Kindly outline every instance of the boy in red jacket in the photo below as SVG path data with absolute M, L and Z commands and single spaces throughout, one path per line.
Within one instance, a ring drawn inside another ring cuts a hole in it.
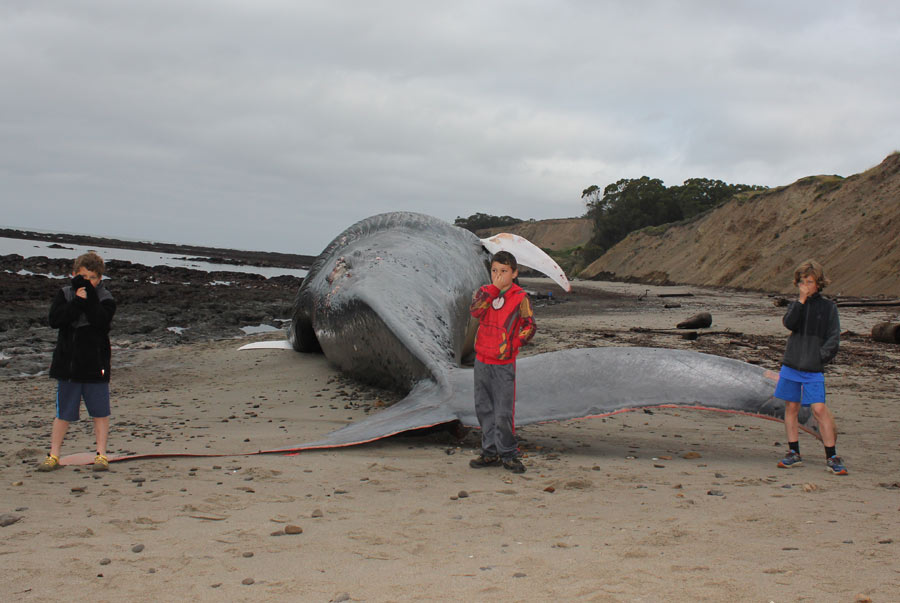
M 502 465 L 513 473 L 524 473 L 526 469 L 519 458 L 514 425 L 515 399 L 515 361 L 518 349 L 532 338 L 536 330 L 532 309 L 527 293 L 512 281 L 518 276 L 516 259 L 510 252 L 501 251 L 493 256 L 491 266 L 491 284 L 485 285 L 475 292 L 470 308 L 471 315 L 480 320 L 475 343 L 476 358 L 474 377 L 474 395 L 476 412 L 482 431 L 482 452 L 479 457 L 470 461 L 470 467 L 477 468 Z

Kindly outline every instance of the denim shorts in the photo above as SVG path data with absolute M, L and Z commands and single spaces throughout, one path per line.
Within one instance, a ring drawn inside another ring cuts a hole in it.
M 781 375 L 775 390 L 774 397 L 789 402 L 800 402 L 803 406 L 807 406 L 817 403 L 825 403 L 825 386 L 824 381 L 810 382 L 801 382 L 792 380 Z
M 58 384 L 56 406 L 56 414 L 57 418 L 70 422 L 79 420 L 80 403 L 83 398 L 86 409 L 92 418 L 103 418 L 111 415 L 110 404 L 109 384 L 105 382 L 97 383 L 87 383 L 59 380 Z

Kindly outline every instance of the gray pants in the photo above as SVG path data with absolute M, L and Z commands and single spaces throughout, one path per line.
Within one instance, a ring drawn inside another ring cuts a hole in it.
M 486 456 L 499 456 L 503 459 L 509 459 L 519 455 L 515 435 L 514 415 L 515 409 L 515 363 L 502 365 L 486 364 L 476 360 L 474 374 L 474 393 L 475 409 L 482 431 L 482 454 Z

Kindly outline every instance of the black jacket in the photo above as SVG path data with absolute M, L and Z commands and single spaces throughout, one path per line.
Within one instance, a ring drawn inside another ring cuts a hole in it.
M 86 286 L 87 300 L 77 297 L 72 285 L 63 287 L 57 294 L 52 303 L 49 314 L 49 325 L 59 330 L 57 344 L 54 350 L 50 371 L 51 378 L 81 382 L 110 382 L 111 347 L 108 335 L 112 319 L 116 309 L 116 304 L 112 296 L 101 283 L 94 289 L 88 281 L 78 282 L 78 286 Z
M 815 293 L 802 304 L 798 301 L 790 302 L 783 319 L 784 326 L 792 331 L 786 346 L 783 364 L 797 370 L 811 372 L 823 372 L 824 366 L 834 358 L 838 351 L 840 335 L 840 325 L 836 303 L 823 297 L 819 293 Z

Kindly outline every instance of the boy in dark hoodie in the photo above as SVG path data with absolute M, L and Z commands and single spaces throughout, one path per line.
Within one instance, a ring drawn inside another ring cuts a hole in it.
M 474 377 L 474 393 L 476 413 L 482 430 L 482 451 L 480 456 L 470 461 L 470 467 L 477 468 L 502 465 L 513 473 L 525 473 L 525 468 L 518 456 L 514 422 L 515 406 L 515 360 L 520 347 L 530 341 L 536 330 L 532 309 L 527 293 L 512 281 L 518 276 L 517 261 L 510 252 L 501 251 L 493 256 L 491 266 L 491 284 L 482 286 L 474 294 L 470 309 L 471 315 L 480 320 L 475 343 L 476 358 Z
M 834 358 L 838 351 L 840 335 L 840 324 L 836 304 L 819 293 L 830 282 L 825 276 L 823 266 L 814 260 L 808 260 L 799 265 L 794 273 L 794 285 L 798 287 L 798 299 L 790 303 L 784 316 L 783 325 L 791 331 L 787 344 L 774 396 L 785 401 L 785 425 L 789 448 L 787 455 L 777 465 L 781 468 L 791 468 L 800 466 L 802 461 L 799 451 L 799 425 L 798 416 L 801 405 L 810 406 L 819 427 L 825 449 L 827 470 L 835 475 L 844 475 L 848 473 L 841 458 L 836 455 L 836 430 L 834 418 L 825 405 L 824 366 Z
M 79 410 L 82 397 L 93 422 L 97 451 L 93 467 L 94 471 L 108 471 L 106 451 L 109 430 L 110 400 L 109 389 L 111 350 L 108 334 L 116 306 L 114 299 L 102 284 L 104 262 L 98 254 L 89 251 L 74 260 L 71 284 L 62 288 L 53 300 L 49 314 L 49 325 L 58 330 L 58 340 L 53 355 L 49 376 L 58 380 L 56 415 L 53 422 L 50 453 L 37 467 L 38 471 L 51 471 L 59 468 L 60 450 L 70 422 L 79 420 Z

